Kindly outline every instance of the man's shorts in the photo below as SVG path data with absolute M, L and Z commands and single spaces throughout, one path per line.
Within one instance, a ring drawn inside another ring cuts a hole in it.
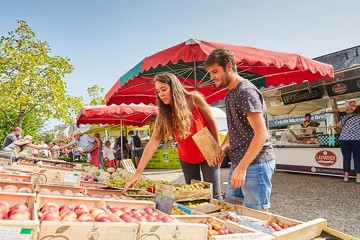
M 138 150 L 132 150 L 132 152 L 131 153 L 133 158 L 138 157 L 136 158 L 141 158 L 142 152 L 142 150 L 140 149 Z
M 237 188 L 235 189 L 230 187 L 230 180 L 233 170 L 236 168 L 237 164 L 232 164 L 230 168 L 229 175 L 229 183 L 226 195 L 226 199 L 243 202 L 244 206 L 250 208 L 258 210 L 270 209 L 270 198 L 272 185 L 271 178 L 274 172 L 275 168 L 275 160 L 270 160 L 261 163 L 253 164 L 249 165 L 246 172 L 245 183 L 241 188 Z

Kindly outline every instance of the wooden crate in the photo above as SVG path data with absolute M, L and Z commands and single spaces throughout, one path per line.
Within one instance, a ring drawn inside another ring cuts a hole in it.
M 78 170 L 74 168 L 70 168 L 61 166 L 43 165 L 39 165 L 37 166 L 41 169 L 59 170 L 66 171 L 76 171 Z
M 132 159 L 125 159 L 120 161 L 122 167 L 128 172 L 134 174 L 136 170 L 136 169 L 133 163 Z
M 64 186 L 79 187 L 80 185 L 80 174 L 79 172 L 67 171 L 60 170 L 44 169 L 39 169 L 41 168 L 34 170 L 31 175 L 31 182 L 32 182 L 37 185 L 38 184 L 42 184 L 57 185 Z
M 63 193 L 65 190 L 71 190 L 74 194 L 77 193 L 83 194 L 82 198 L 83 197 L 86 197 L 85 189 L 81 187 L 60 186 L 59 186 L 43 184 L 38 184 L 35 189 L 36 193 L 40 194 L 38 195 L 44 195 L 39 193 L 41 189 L 49 189 L 52 193 L 53 191 L 57 191 L 62 194 L 60 195 L 63 196 L 64 196 Z M 51 194 L 44 194 L 47 195 L 53 196 L 57 196 L 59 195 Z M 68 196 L 70 195 L 66 196 L 65 197 L 75 197 L 73 196 Z M 76 197 L 80 197 L 82 196 L 74 196 Z
M 19 194 L 21 193 L 13 194 L 9 194 L 0 192 L 0 197 L 1 201 L 6 201 L 12 206 L 18 203 L 22 203 L 23 202 L 27 203 L 32 215 L 32 220 L 0 220 L 0 239 L 16 239 L 23 239 L 36 240 L 38 235 L 39 224 L 36 205 L 34 205 L 35 199 L 35 194 Z
M 186 201 L 191 201 L 201 199 L 211 199 L 213 195 L 213 190 L 212 183 L 205 182 L 195 180 L 191 180 L 191 184 L 200 183 L 200 182 L 202 183 L 207 187 L 203 189 L 189 190 L 176 190 L 176 187 L 182 185 L 170 185 L 158 183 L 155 183 L 155 192 L 166 196 L 172 198 L 177 202 Z
M 22 188 L 26 187 L 24 188 L 29 188 L 31 191 L 31 193 L 34 193 L 34 185 L 32 183 L 26 182 L 14 182 L 4 181 L 0 181 L 0 186 L 3 190 L 3 188 L 8 185 L 13 185 L 17 187 L 18 189 Z
M 38 196 L 38 206 L 40 206 L 44 203 L 51 202 L 60 206 L 63 204 L 67 204 L 74 207 L 82 203 L 90 209 L 95 207 L 102 208 L 110 215 L 111 222 L 62 222 L 44 221 L 40 223 L 39 239 L 87 239 L 106 240 L 119 239 L 120 235 L 122 239 L 136 240 L 138 232 L 138 224 L 134 223 L 124 223 L 116 217 L 104 207 L 104 203 L 101 199 L 87 198 L 70 198 L 64 197 L 42 196 Z
M 219 219 L 206 215 L 176 215 L 172 216 L 175 217 L 179 220 L 183 222 L 192 223 L 199 223 L 199 222 L 204 220 L 211 221 L 217 223 L 221 225 L 225 225 L 226 228 L 234 232 L 233 234 L 218 235 L 214 235 L 210 236 L 208 233 L 208 239 L 210 240 L 225 239 L 229 240 L 229 239 L 233 240 L 237 239 L 238 240 L 251 240 L 260 238 L 265 237 L 267 237 L 266 234 L 257 231 L 252 229 L 245 226 L 241 226 L 228 221 L 223 221 Z M 205 225 L 207 228 L 207 224 L 202 224 Z

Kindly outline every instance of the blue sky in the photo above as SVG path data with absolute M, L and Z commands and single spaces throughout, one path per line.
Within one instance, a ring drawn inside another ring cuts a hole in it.
M 68 93 L 73 96 L 81 96 L 89 103 L 87 88 L 96 84 L 105 88 L 104 95 L 111 88 L 117 79 L 145 57 L 154 53 L 192 38 L 200 39 L 216 42 L 250 46 L 278 51 L 297 53 L 312 58 L 360 44 L 360 33 L 358 25 L 360 21 L 360 1 L 356 0 L 309 0 L 295 1 L 291 0 L 255 1 L 229 0 L 218 1 L 212 0 L 123 0 L 63 0 L 59 1 L 51 0 L 0 0 L 0 35 L 4 35 L 17 27 L 17 19 L 25 20 L 40 40 L 47 42 L 52 50 L 51 54 L 69 58 L 75 70 L 64 79 L 67 83 Z

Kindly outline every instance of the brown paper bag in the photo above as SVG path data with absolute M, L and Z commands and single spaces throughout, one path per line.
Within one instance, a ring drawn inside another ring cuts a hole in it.
M 196 144 L 207 161 L 209 165 L 212 164 L 216 156 L 219 155 L 221 156 L 225 154 L 224 153 L 208 129 L 206 127 L 201 130 L 192 136 L 193 139 Z

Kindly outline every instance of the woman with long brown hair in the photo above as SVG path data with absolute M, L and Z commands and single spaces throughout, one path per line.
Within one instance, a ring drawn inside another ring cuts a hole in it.
M 203 180 L 213 184 L 213 194 L 214 198 L 221 199 L 220 172 L 218 167 L 210 167 L 193 140 L 191 136 L 205 127 L 207 127 L 217 142 L 219 142 L 218 129 L 208 105 L 202 96 L 197 92 L 188 92 L 174 74 L 168 73 L 157 74 L 154 78 L 157 94 L 157 101 L 159 109 L 159 114 L 155 122 L 154 130 L 150 139 L 145 148 L 138 167 L 135 173 L 125 186 L 124 192 L 131 186 L 135 186 L 140 180 L 143 172 L 146 166 L 157 149 L 159 144 L 162 139 L 169 140 L 174 136 L 178 143 L 178 154 L 186 183 L 189 185 L 192 179 L 201 180 L 200 170 L 203 176 Z

